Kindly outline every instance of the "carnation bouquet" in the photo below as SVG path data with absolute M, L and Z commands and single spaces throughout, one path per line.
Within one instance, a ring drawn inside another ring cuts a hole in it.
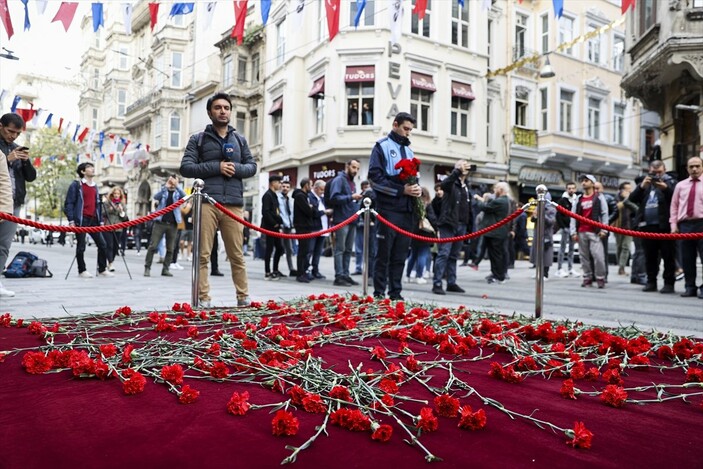
M 398 174 L 399 180 L 405 184 L 417 184 L 420 164 L 421 164 L 420 160 L 416 158 L 410 159 L 402 159 L 395 165 L 395 169 L 399 169 L 400 173 Z M 413 211 L 421 222 L 425 216 L 425 207 L 421 198 L 417 197 L 414 202 L 415 206 Z

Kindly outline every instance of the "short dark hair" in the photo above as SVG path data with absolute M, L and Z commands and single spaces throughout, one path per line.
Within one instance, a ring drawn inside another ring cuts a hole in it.
M 211 110 L 212 103 L 217 100 L 221 99 L 226 100 L 229 104 L 231 109 L 232 105 L 232 102 L 230 97 L 229 94 L 222 92 L 218 92 L 208 99 L 206 104 L 206 108 L 208 112 Z
M 310 183 L 310 179 L 307 177 L 305 177 L 301 179 L 300 184 L 300 188 L 304 188 L 306 185 Z
M 631 182 L 629 181 L 625 181 L 619 184 L 619 190 L 623 190 L 624 189 L 626 185 L 631 185 Z
M 410 113 L 404 112 L 399 112 L 395 117 L 393 123 L 397 123 L 398 125 L 402 125 L 405 121 L 409 121 L 410 122 L 414 125 L 416 125 L 416 120 Z
M 23 129 L 25 125 L 24 119 L 18 114 L 14 113 L 6 113 L 0 117 L 0 125 L 5 126 L 12 125 L 20 129 Z
M 572 185 L 576 186 L 576 182 L 574 181 L 568 181 L 565 186 L 566 187 L 570 186 L 568 185 Z
M 89 166 L 94 167 L 94 164 L 89 162 L 86 162 L 79 164 L 76 169 L 77 175 L 82 178 L 87 167 Z

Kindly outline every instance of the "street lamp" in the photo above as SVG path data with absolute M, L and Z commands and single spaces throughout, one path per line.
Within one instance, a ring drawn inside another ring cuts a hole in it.
M 545 57 L 545 63 L 543 67 L 540 72 L 540 78 L 551 78 L 555 76 L 555 73 L 550 63 L 549 57 L 549 53 Z
M 685 111 L 689 111 L 694 112 L 698 114 L 703 114 L 703 106 L 689 105 L 681 104 L 677 104 L 674 109 Z
M 13 51 L 9 50 L 4 47 L 1 48 L 6 52 L 4 53 L 0 53 L 0 58 L 3 58 L 11 60 L 19 60 L 19 57 L 15 56 Z

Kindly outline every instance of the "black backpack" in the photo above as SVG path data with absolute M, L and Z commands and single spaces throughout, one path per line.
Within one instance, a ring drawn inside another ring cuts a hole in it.
M 10 278 L 22 278 L 31 276 L 32 264 L 39 258 L 35 255 L 28 252 L 21 251 L 16 254 L 4 273 L 5 277 Z

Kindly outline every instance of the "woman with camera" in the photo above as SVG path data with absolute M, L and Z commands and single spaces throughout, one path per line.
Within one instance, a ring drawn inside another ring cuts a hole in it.
M 125 213 L 126 199 L 126 195 L 121 187 L 115 186 L 108 194 L 104 202 L 105 224 L 111 225 L 123 222 L 129 219 Z M 115 257 L 118 253 L 120 248 L 120 241 L 125 234 L 125 230 L 121 229 L 106 233 L 105 238 L 107 246 L 107 259 L 108 265 L 107 267 L 110 272 L 114 272 L 113 262 Z

